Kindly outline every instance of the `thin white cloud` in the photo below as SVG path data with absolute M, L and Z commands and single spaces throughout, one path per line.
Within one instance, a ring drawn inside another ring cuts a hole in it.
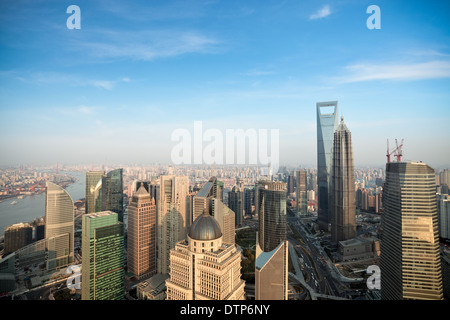
M 309 19 L 312 20 L 314 20 L 324 18 L 330 15 L 331 14 L 331 10 L 329 5 L 326 5 L 320 9 L 315 13 L 311 15 L 310 15 Z
M 106 90 L 112 90 L 112 87 L 113 89 L 115 83 L 114 81 L 96 80 L 94 82 L 93 80 L 93 85 L 96 87 L 102 88 Z
M 88 86 L 92 86 L 103 89 L 108 90 L 112 90 L 118 81 L 112 80 L 107 80 L 91 79 L 80 76 L 75 74 L 55 72 L 37 72 L 26 74 L 22 72 L 12 71 L 0 71 L 0 77 L 5 77 L 31 83 L 40 84 L 63 84 L 77 87 Z M 129 82 L 132 80 L 129 78 L 124 78 L 120 80 L 125 82 Z
M 390 64 L 368 63 L 353 64 L 345 67 L 347 74 L 336 79 L 341 83 L 347 83 L 380 80 L 400 80 L 404 81 L 428 79 L 450 78 L 450 61 L 440 60 L 433 60 L 433 61 L 414 63 L 394 63 Z
M 91 31 L 92 38 L 81 41 L 75 41 L 71 43 L 71 50 L 81 50 L 96 59 L 101 59 L 104 61 L 122 59 L 129 59 L 134 60 L 147 61 L 159 58 L 165 58 L 192 53 L 212 53 L 216 51 L 219 41 L 211 37 L 195 31 L 154 30 L 148 31 L 130 32 L 103 30 Z

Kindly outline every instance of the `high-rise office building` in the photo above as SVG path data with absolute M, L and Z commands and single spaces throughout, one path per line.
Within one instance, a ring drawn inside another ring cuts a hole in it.
M 322 230 L 327 230 L 330 222 L 329 217 L 329 207 L 328 203 L 329 199 L 328 191 L 331 166 L 331 156 L 334 134 L 334 133 L 338 126 L 338 105 L 337 101 L 332 101 L 330 102 L 320 102 L 316 104 L 317 112 L 317 165 L 318 169 L 317 173 L 318 195 L 318 218 L 319 228 Z
M 120 222 L 123 222 L 123 169 L 120 168 L 110 171 L 106 175 L 104 171 L 91 171 L 86 173 L 86 203 L 85 208 L 86 213 L 105 211 L 112 211 L 117 213 Z
M 230 192 L 228 194 L 228 206 L 235 214 L 235 226 L 239 226 L 242 225 L 243 221 L 244 211 L 244 191 L 238 186 L 234 186 Z
M 220 200 L 215 198 L 210 198 L 210 206 L 212 209 L 212 215 L 218 223 L 220 228 L 223 232 L 223 242 L 231 244 L 235 244 L 235 212 L 228 207 Z
M 48 255 L 48 262 L 49 268 L 57 268 L 66 266 L 73 262 L 74 256 L 74 204 L 72 199 L 65 189 L 55 184 L 47 181 L 46 186 L 45 211 L 45 238 L 50 238 L 66 234 L 70 237 L 68 243 L 64 237 L 56 239 L 55 248 L 49 248 Z
M 437 201 L 438 221 L 440 238 L 448 240 L 450 239 L 450 196 L 446 194 L 437 194 Z
M 435 182 L 435 176 L 434 169 L 421 162 L 391 162 L 386 164 L 386 180 L 383 193 L 384 212 L 382 216 L 382 230 L 380 263 L 381 275 L 381 299 L 386 300 L 417 299 L 428 299 L 437 300 L 443 298 L 443 291 L 440 256 L 438 222 L 436 203 Z
M 123 222 L 123 168 L 119 168 L 109 172 L 104 176 L 102 178 L 102 204 L 101 211 L 111 211 L 117 213 L 119 221 Z
M 258 182 L 256 189 L 255 202 L 255 210 L 259 217 L 259 224 L 258 241 L 260 246 L 263 251 L 268 252 L 279 246 L 279 244 L 286 240 L 286 183 L 263 180 Z
M 264 252 L 257 243 L 256 249 L 255 272 L 255 300 L 288 300 L 288 242 L 283 240 L 276 248 L 269 252 Z
M 341 117 L 341 121 L 334 134 L 331 170 L 331 175 L 329 187 L 329 210 L 330 216 L 332 241 L 336 244 L 340 241 L 351 239 L 356 237 L 356 210 L 355 177 L 353 159 L 352 143 L 351 134 L 344 122 L 343 117 Z
M 297 199 L 297 214 L 300 215 L 306 215 L 307 213 L 307 174 L 306 170 L 302 169 L 304 170 L 298 170 L 296 173 L 297 187 L 296 191 Z
M 103 171 L 88 171 L 90 172 L 86 172 L 85 193 L 85 212 L 86 214 L 96 212 L 95 207 L 95 203 L 96 195 L 95 197 L 96 188 L 99 182 L 105 174 L 105 172 Z
M 27 245 L 32 243 L 32 235 L 33 229 L 31 225 L 27 223 L 18 223 L 10 226 L 5 229 L 4 234 L 4 251 L 3 255 L 5 256 Z
M 134 274 L 138 280 L 148 278 L 156 273 L 156 207 L 155 202 L 142 184 L 134 194 L 128 206 L 128 224 L 127 261 L 128 271 Z
M 167 294 L 166 300 L 245 300 L 245 295 L 244 289 L 245 283 L 241 278 L 241 256 L 240 252 L 235 245 L 224 242 L 220 227 L 214 217 L 206 213 L 198 217 L 194 222 L 185 240 L 178 242 L 175 247 L 170 253 L 170 278 L 166 280 Z
M 190 226 L 190 220 L 188 207 L 189 179 L 187 176 L 164 175 L 160 177 L 159 190 L 159 196 L 157 201 L 158 213 L 157 219 L 158 229 L 158 250 L 157 267 L 158 273 L 166 274 L 169 272 L 170 256 L 170 250 L 174 248 L 177 243 L 185 239 Z
M 244 209 L 245 215 L 249 216 L 251 218 L 253 214 L 254 205 L 255 205 L 254 199 L 255 195 L 255 188 L 245 188 L 244 191 Z
M 294 193 L 295 189 L 294 176 L 290 174 L 289 176 L 288 174 L 287 183 L 287 193 L 289 194 Z
M 222 199 L 221 194 L 220 188 L 218 185 L 218 181 L 216 177 L 211 177 L 203 186 L 193 197 L 192 204 L 193 202 L 192 209 L 192 214 L 190 224 L 194 221 L 201 215 L 206 211 L 207 213 L 211 213 L 210 204 L 210 198 Z
M 82 300 L 123 300 L 124 296 L 124 233 L 123 224 L 118 221 L 118 214 L 110 211 L 103 211 L 84 215 L 82 223 Z

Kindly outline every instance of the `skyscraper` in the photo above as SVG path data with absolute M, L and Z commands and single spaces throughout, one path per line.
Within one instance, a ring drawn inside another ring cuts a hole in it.
M 381 252 L 380 266 L 381 270 L 381 299 L 386 300 L 415 299 L 430 299 L 437 300 L 443 298 L 443 290 L 441 268 L 437 210 L 436 206 L 435 179 L 434 169 L 421 162 L 391 162 L 386 164 L 386 180 L 383 193 L 384 212 L 381 221 L 382 225 Z
M 111 211 L 117 213 L 119 221 L 123 222 L 123 168 L 118 168 L 107 173 L 107 175 L 102 177 L 102 211 Z
M 188 216 L 189 210 L 187 210 L 189 189 L 189 178 L 186 176 L 164 175 L 160 177 L 157 221 L 158 227 L 158 250 L 157 267 L 158 273 L 166 274 L 169 272 L 170 254 L 170 250 L 174 248 L 176 243 L 185 239 L 190 225 L 190 219 Z
M 220 200 L 215 198 L 210 198 L 210 205 L 212 209 L 212 215 L 218 223 L 223 235 L 223 242 L 231 244 L 235 244 L 235 212 L 228 207 Z
M 32 243 L 32 235 L 33 229 L 31 225 L 27 223 L 18 223 L 7 227 L 4 232 L 4 251 L 3 255 L 5 256 L 27 245 Z
M 197 194 L 193 196 L 193 203 L 192 222 L 196 220 L 199 216 L 203 214 L 206 209 L 207 214 L 211 212 L 209 207 L 211 198 L 222 199 L 220 190 L 221 190 L 218 184 L 217 178 L 213 176 L 204 185 L 198 192 Z
M 450 196 L 446 194 L 438 194 L 437 202 L 437 206 L 439 226 L 439 230 L 440 238 L 448 240 L 450 239 Z
M 304 170 L 299 170 L 298 169 L 296 179 L 297 177 L 297 187 L 296 191 L 297 195 L 297 214 L 300 215 L 306 215 L 307 213 L 307 174 L 306 170 L 302 169 Z
M 139 281 L 140 280 L 149 277 L 156 273 L 156 207 L 155 202 L 142 184 L 134 194 L 128 206 L 128 233 L 127 259 L 128 271 L 133 273 Z
M 65 234 L 69 236 L 69 242 L 65 241 L 63 237 L 56 239 L 54 248 L 49 248 L 48 253 L 48 262 L 49 268 L 57 268 L 65 266 L 73 262 L 74 256 L 74 204 L 72 199 L 68 193 L 61 187 L 51 182 L 46 181 L 46 187 L 45 210 L 45 239 Z
M 85 212 L 88 213 L 104 211 L 112 211 L 117 213 L 120 222 L 123 222 L 123 169 L 119 168 L 111 171 L 106 174 L 104 171 L 91 171 L 86 173 L 86 199 Z
M 329 209 L 331 221 L 331 231 L 332 241 L 336 244 L 340 241 L 351 239 L 356 237 L 356 217 L 355 178 L 351 134 L 344 122 L 343 117 L 341 117 L 341 121 L 334 134 L 332 157 L 330 185 L 329 186 Z
M 205 213 L 198 217 L 194 222 L 187 236 L 187 240 L 179 241 L 170 253 L 170 278 L 166 280 L 167 294 L 167 300 L 244 300 L 244 289 L 245 283 L 241 278 L 241 255 L 234 244 L 224 243 L 220 227 L 214 217 Z
M 256 249 L 255 272 L 255 300 L 288 300 L 288 244 L 287 240 L 280 243 L 276 248 L 269 252 L 263 252 L 258 243 Z
M 228 207 L 235 212 L 235 221 L 234 223 L 236 227 L 242 225 L 243 221 L 244 209 L 244 191 L 238 186 L 234 186 L 228 195 Z
M 259 223 L 258 242 L 262 250 L 266 252 L 272 251 L 281 243 L 286 240 L 286 183 L 263 180 L 258 182 L 256 189 L 255 204 L 255 211 L 259 217 Z
M 254 204 L 255 192 L 255 188 L 245 188 L 244 191 L 244 209 L 245 215 L 252 217 Z
M 118 214 L 110 211 L 104 211 L 83 215 L 82 225 L 82 300 L 122 300 L 124 297 L 124 235 L 123 224 L 118 221 Z
M 316 104 L 317 110 L 317 163 L 318 171 L 317 175 L 318 193 L 318 218 L 319 228 L 322 230 L 328 230 L 329 220 L 329 207 L 328 203 L 329 199 L 328 193 L 331 164 L 331 156 L 334 133 L 338 125 L 338 106 L 337 101 L 332 101 L 330 102 L 320 102 Z
M 104 171 L 88 171 L 90 172 L 86 172 L 85 195 L 85 212 L 86 214 L 96 212 L 95 207 L 95 191 L 96 187 L 101 180 L 105 173 Z

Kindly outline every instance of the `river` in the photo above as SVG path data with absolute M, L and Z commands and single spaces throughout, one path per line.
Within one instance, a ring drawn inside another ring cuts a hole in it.
M 9 226 L 16 223 L 25 222 L 30 222 L 37 218 L 45 215 L 45 191 L 44 193 L 33 195 L 24 195 L 22 199 L 14 198 L 3 200 L 0 204 L 0 236 L 4 235 L 4 230 Z M 85 172 L 59 172 L 62 174 L 70 175 L 76 179 L 76 182 L 67 186 L 66 190 L 72 198 L 73 202 L 85 197 Z M 10 203 L 14 201 L 18 201 L 14 206 Z

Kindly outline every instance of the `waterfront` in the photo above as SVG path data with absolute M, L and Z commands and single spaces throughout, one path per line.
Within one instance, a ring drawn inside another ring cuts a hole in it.
M 23 222 L 30 222 L 37 218 L 45 215 L 45 191 L 39 194 L 27 195 L 20 199 L 18 197 L 3 200 L 0 204 L 0 236 L 3 236 L 5 228 L 13 224 Z M 76 182 L 69 185 L 66 189 L 74 202 L 85 197 L 85 172 L 61 172 L 61 174 L 66 174 L 75 178 Z M 12 206 L 11 202 L 16 201 L 17 203 Z

